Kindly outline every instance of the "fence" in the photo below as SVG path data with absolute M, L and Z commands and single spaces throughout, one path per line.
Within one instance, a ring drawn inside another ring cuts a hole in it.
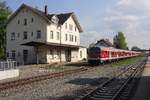
M 0 71 L 2 71 L 12 69 L 16 69 L 17 67 L 17 62 L 16 61 L 8 60 L 6 61 L 0 61 Z

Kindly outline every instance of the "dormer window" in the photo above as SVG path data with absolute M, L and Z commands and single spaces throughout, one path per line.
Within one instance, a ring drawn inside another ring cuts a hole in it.
M 72 31 L 73 29 L 73 25 L 71 24 L 69 24 L 69 30 Z
M 57 24 L 58 22 L 58 18 L 55 16 L 53 16 L 51 20 L 53 23 Z

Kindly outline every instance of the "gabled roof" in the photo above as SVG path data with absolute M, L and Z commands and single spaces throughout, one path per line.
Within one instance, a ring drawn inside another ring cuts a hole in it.
M 95 45 L 100 46 L 113 47 L 113 44 L 107 39 L 102 39 L 98 41 L 97 42 Z
M 27 8 L 35 13 L 43 18 L 48 22 L 50 23 L 51 21 L 48 19 L 47 14 L 46 16 L 44 12 L 37 9 L 24 4 L 22 4 L 9 18 L 7 22 L 7 24 L 20 12 L 23 8 Z
M 63 25 L 72 15 L 74 22 L 75 20 L 75 25 L 76 23 L 78 30 L 79 28 L 79 32 L 83 32 L 83 31 L 74 13 L 73 12 L 69 13 L 55 14 L 47 14 L 47 15 L 42 11 L 35 8 L 29 6 L 25 4 L 22 4 L 10 17 L 7 22 L 7 25 L 19 12 L 20 11 L 22 10 L 20 9 L 26 8 L 32 11 L 43 18 L 45 20 L 49 23 L 52 23 L 51 19 L 53 16 L 57 16 L 59 20 L 58 24 L 61 25 Z

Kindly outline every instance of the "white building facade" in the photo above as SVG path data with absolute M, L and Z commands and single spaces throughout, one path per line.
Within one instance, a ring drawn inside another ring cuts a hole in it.
M 17 11 L 12 14 L 9 19 L 7 25 L 7 45 L 6 50 L 7 54 L 7 58 L 14 59 L 19 63 L 21 64 L 40 63 L 62 62 L 74 62 L 86 58 L 86 53 L 83 53 L 84 52 L 86 52 L 86 48 L 80 47 L 80 32 L 82 32 L 82 29 L 74 13 L 53 14 L 48 14 L 47 11 L 47 6 L 45 6 L 45 11 L 41 11 L 24 4 L 19 7 Z M 80 53 L 82 52 L 82 55 Z

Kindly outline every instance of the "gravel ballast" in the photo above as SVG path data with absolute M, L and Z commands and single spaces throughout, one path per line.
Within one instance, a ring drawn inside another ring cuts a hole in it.
M 124 66 L 119 67 L 103 66 L 99 66 L 101 67 L 96 67 L 92 69 L 87 71 L 74 74 L 70 75 L 67 75 L 63 77 L 55 78 L 42 81 L 26 85 L 13 88 L 3 91 L 0 92 L 0 100 L 70 100 L 79 96 L 81 94 L 77 93 L 82 89 L 90 86 L 91 87 L 95 87 L 100 83 L 105 82 L 101 80 L 104 79 L 103 80 L 107 79 L 113 75 L 116 71 L 118 72 L 124 68 Z M 101 78 L 103 79 L 100 80 L 100 77 Z M 100 81 L 97 81 L 98 80 Z

